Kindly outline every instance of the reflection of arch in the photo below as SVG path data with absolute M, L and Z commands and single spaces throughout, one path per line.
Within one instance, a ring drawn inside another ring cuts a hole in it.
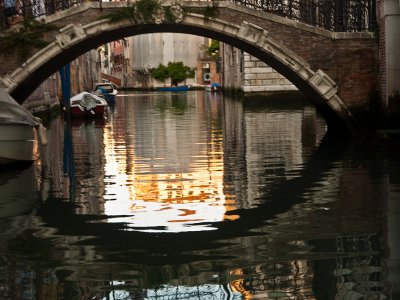
M 128 36 L 148 33 L 163 32 L 173 32 L 199 35 L 219 40 L 245 51 L 271 66 L 298 87 L 317 108 L 327 121 L 329 128 L 335 128 L 355 130 L 353 118 L 347 107 L 337 95 L 337 86 L 322 70 L 313 71 L 308 63 L 289 50 L 273 41 L 268 35 L 267 31 L 260 27 L 243 21 L 240 26 L 217 19 L 209 19 L 205 20 L 204 16 L 196 14 L 187 14 L 181 23 L 166 23 L 161 26 L 156 24 L 137 24 L 128 19 L 113 23 L 105 19 L 99 20 L 83 26 L 79 24 L 71 24 L 61 29 L 54 42 L 34 55 L 12 74 L 2 79 L 10 94 L 21 103 L 31 94 L 38 85 L 55 72 L 67 62 L 103 43 Z

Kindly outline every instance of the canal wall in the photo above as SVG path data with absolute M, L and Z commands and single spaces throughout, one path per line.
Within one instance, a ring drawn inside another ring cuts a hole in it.
M 63 100 L 61 81 L 60 73 L 55 73 L 44 81 L 27 99 L 23 104 L 23 106 L 36 115 L 44 115 L 59 110 Z M 70 68 L 71 96 L 79 93 L 83 91 L 93 91 L 95 83 L 101 80 L 102 77 L 97 56 L 95 50 L 92 50 L 70 62 Z

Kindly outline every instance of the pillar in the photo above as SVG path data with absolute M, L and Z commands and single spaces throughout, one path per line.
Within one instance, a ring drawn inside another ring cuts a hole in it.
M 390 101 L 400 101 L 400 61 L 399 57 L 400 49 L 400 0 L 384 0 L 383 12 L 385 31 L 385 36 L 386 76 L 386 106 L 390 105 Z

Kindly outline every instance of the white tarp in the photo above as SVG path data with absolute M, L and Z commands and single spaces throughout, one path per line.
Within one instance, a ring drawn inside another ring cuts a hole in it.
M 0 124 L 24 124 L 33 126 L 37 126 L 40 124 L 40 120 L 35 117 L 25 108 L 17 102 L 2 88 L 0 88 Z

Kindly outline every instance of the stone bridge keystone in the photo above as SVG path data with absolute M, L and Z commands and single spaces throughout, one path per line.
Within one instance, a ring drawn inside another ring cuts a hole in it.
M 60 34 L 56 36 L 56 40 L 60 47 L 64 49 L 68 48 L 71 45 L 83 39 L 87 36 L 86 33 L 81 24 L 70 24 L 65 27 L 61 29 L 60 30 Z

